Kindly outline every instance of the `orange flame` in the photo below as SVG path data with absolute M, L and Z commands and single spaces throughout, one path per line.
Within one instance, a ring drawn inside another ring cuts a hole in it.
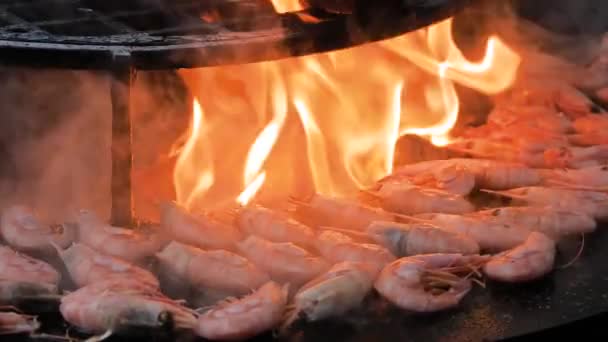
M 302 10 L 305 7 L 301 4 L 300 0 L 271 0 L 273 6 L 276 12 L 279 13 L 293 12 Z
M 212 185 L 214 181 L 213 165 L 211 155 L 212 150 L 206 139 L 206 134 L 204 128 L 205 120 L 203 111 L 199 102 L 195 99 L 193 103 L 193 114 L 192 123 L 189 136 L 178 157 L 174 171 L 174 182 L 176 193 L 177 201 L 190 209 L 192 203 L 205 193 Z
M 347 195 L 369 186 L 392 171 L 397 140 L 404 134 L 424 136 L 439 147 L 450 142 L 449 133 L 457 122 L 460 107 L 455 82 L 487 94 L 496 94 L 508 88 L 514 82 L 521 58 L 496 36 L 489 37 L 483 59 L 478 62 L 469 62 L 455 43 L 452 34 L 452 18 L 434 25 L 393 39 L 344 50 L 277 61 L 235 66 L 181 71 L 193 92 L 203 98 L 207 110 L 213 109 L 214 117 L 212 135 L 219 133 L 225 139 L 219 141 L 206 136 L 202 111 L 193 113 L 193 128 L 176 166 L 174 179 L 179 201 L 189 205 L 204 206 L 210 204 L 200 199 L 211 188 L 222 188 L 213 193 L 227 198 L 214 199 L 222 203 L 234 201 L 246 206 L 254 197 L 291 195 L 295 192 L 314 191 L 328 195 Z M 277 0 L 273 2 L 276 11 L 294 11 L 300 3 Z M 230 151 L 242 151 L 241 159 L 235 159 Z M 211 155 L 223 157 L 211 162 Z M 240 187 L 234 194 L 232 183 Z

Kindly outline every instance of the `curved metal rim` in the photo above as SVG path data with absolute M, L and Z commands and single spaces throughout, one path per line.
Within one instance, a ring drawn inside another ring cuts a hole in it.
M 354 15 L 338 15 L 326 21 L 314 24 L 307 24 L 298 19 L 297 14 L 284 15 L 284 28 L 244 33 L 216 34 L 213 40 L 196 41 L 197 36 L 167 37 L 165 41 L 176 40 L 167 44 L 134 45 L 64 44 L 60 43 L 8 40 L 0 40 L 0 63 L 36 67 L 84 69 L 111 69 L 117 56 L 130 56 L 130 62 L 133 67 L 139 69 L 166 69 L 189 68 L 258 62 L 332 51 L 390 38 L 421 28 L 451 17 L 473 2 L 475 0 L 447 0 L 435 6 L 411 13 L 392 22 L 385 22 L 380 26 L 360 27 Z

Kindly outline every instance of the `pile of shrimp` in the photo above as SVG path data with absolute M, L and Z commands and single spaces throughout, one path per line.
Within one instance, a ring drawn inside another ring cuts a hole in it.
M 392 172 L 350 198 L 315 194 L 305 197 L 292 197 L 278 209 L 255 203 L 219 212 L 193 212 L 171 201 L 160 204 L 161 223 L 136 229 L 114 226 L 91 210 L 83 209 L 59 224 L 46 222 L 26 205 L 16 205 L 3 210 L 0 222 L 0 334 L 37 334 L 40 326 L 37 316 L 19 312 L 20 303 L 31 298 L 57 301 L 62 315 L 71 328 L 93 335 L 92 341 L 100 341 L 112 335 L 129 335 L 134 330 L 167 329 L 197 335 L 208 340 L 243 340 L 268 332 L 287 334 L 299 323 L 341 318 L 364 308 L 366 301 L 379 298 L 402 310 L 414 313 L 436 312 L 461 307 L 475 287 L 485 288 L 496 282 L 517 283 L 537 281 L 555 272 L 560 240 L 592 234 L 597 228 L 597 221 L 608 217 L 608 115 L 577 87 L 561 81 L 536 79 L 518 83 L 506 96 L 496 98 L 495 106 L 484 125 L 468 129 L 445 147 L 460 157 L 396 166 Z M 585 88 L 608 100 L 608 79 L 601 89 Z

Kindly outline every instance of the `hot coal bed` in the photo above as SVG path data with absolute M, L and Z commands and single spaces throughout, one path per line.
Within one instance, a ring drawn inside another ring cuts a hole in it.
M 135 123 L 131 112 L 132 86 L 138 70 L 160 70 L 262 61 L 338 49 L 394 36 L 423 27 L 453 15 L 457 18 L 475 18 L 478 1 L 447 1 L 378 2 L 374 5 L 356 2 L 353 13 L 330 13 L 316 7 L 305 13 L 323 21 L 312 23 L 295 14 L 276 15 L 269 3 L 261 1 L 222 1 L 200 2 L 176 1 L 172 6 L 156 1 L 117 2 L 77 1 L 7 1 L 0 1 L 0 58 L 7 65 L 6 78 L 19 74 L 11 67 L 87 69 L 112 74 L 107 90 L 111 96 L 112 140 L 111 216 L 113 224 L 125 226 L 141 225 L 133 215 L 131 172 L 132 166 L 132 128 Z M 569 267 L 554 270 L 551 275 L 531 283 L 510 285 L 490 282 L 486 288 L 474 288 L 456 309 L 432 314 L 409 314 L 390 306 L 375 293 L 370 294 L 360 309 L 341 320 L 297 324 L 287 339 L 297 341 L 381 341 L 385 340 L 422 341 L 465 341 L 498 340 L 520 336 L 539 339 L 544 330 L 562 326 L 565 330 L 578 320 L 591 317 L 597 322 L 608 312 L 608 284 L 605 246 L 608 236 L 599 229 L 585 243 L 581 256 Z M 569 8 L 568 1 L 538 2 L 516 5 L 522 15 L 554 31 L 575 36 L 600 34 L 608 30 L 597 18 L 606 18 L 608 10 L 600 1 L 586 1 Z M 38 340 L 56 340 L 58 336 L 64 336 L 69 327 L 58 314 L 57 303 L 51 300 L 28 299 L 20 304 L 23 311 L 38 315 L 42 326 Z M 133 327 L 122 336 L 109 337 L 112 341 L 187 340 L 196 339 L 191 335 L 177 336 L 171 332 L 171 319 L 154 327 Z M 11 167 L 14 156 L 8 151 L 18 143 L 19 134 L 3 132 L 4 152 L 7 166 L 2 167 L 6 178 L 18 177 Z M 556 265 L 567 264 L 581 246 L 579 239 L 561 241 Z M 219 12 L 223 22 L 201 22 L 199 14 L 213 9 Z M 83 339 L 88 336 L 69 328 L 69 336 Z M 157 72 L 153 75 L 162 75 L 161 80 L 172 79 L 171 71 Z M 3 336 L 2 340 L 29 340 L 27 336 L 14 337 Z M 599 111 L 606 104 L 594 97 Z M 66 273 L 58 259 L 53 265 Z M 272 340 L 270 333 L 255 339 Z M 44 123 L 33 127 L 44 132 Z M 74 286 L 67 282 L 61 286 L 70 289 Z M 15 113 L 20 108 L 7 108 Z

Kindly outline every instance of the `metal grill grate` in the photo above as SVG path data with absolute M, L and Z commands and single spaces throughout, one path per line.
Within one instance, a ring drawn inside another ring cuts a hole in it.
M 316 9 L 309 9 L 301 13 L 276 14 L 269 0 L 103 0 L 0 0 L 0 61 L 46 67 L 53 66 L 76 68 L 104 68 L 110 65 L 114 55 L 128 53 L 132 55 L 135 67 L 140 69 L 188 67 L 251 62 L 326 51 L 385 38 L 425 26 L 453 14 L 473 0 L 394 1 L 384 0 L 373 6 L 367 5 L 355 14 L 332 14 Z M 316 18 L 312 21 L 306 20 L 302 14 Z

